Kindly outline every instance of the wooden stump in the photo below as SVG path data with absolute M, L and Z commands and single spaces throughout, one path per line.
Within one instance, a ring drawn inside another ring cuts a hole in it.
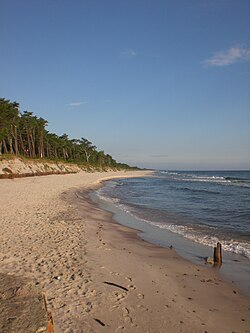
M 222 253 L 221 244 L 218 242 L 216 247 L 214 247 L 214 265 L 219 266 L 223 265 L 222 264 Z

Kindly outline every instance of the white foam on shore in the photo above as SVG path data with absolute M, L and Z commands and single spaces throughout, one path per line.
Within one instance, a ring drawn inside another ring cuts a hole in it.
M 220 237 L 214 235 L 209 232 L 206 233 L 205 229 L 201 231 L 196 229 L 195 226 L 187 225 L 183 225 L 171 223 L 161 223 L 145 219 L 140 217 L 136 214 L 132 212 L 130 207 L 121 203 L 120 199 L 111 197 L 105 193 L 105 188 L 100 188 L 96 193 L 99 198 L 100 199 L 109 203 L 113 204 L 120 209 L 130 215 L 137 220 L 148 224 L 152 225 L 157 228 L 167 230 L 180 235 L 196 243 L 202 244 L 207 246 L 212 247 L 219 241 L 222 245 L 224 250 L 228 251 L 245 256 L 245 257 L 250 258 L 250 243 L 244 241 L 233 239 L 223 239 L 223 235 Z M 182 181 L 214 182 L 221 183 L 231 183 L 231 181 L 221 176 L 213 176 L 181 174 L 174 172 L 162 171 L 161 173 L 169 174 L 173 177 Z M 124 184 L 113 180 L 108 183 L 109 190 L 111 190 L 117 186 L 123 185 Z M 209 229 L 209 226 L 206 227 Z M 178 177 L 179 175 L 181 179 Z
M 229 240 L 221 239 L 215 236 L 206 235 L 202 234 L 187 226 L 171 224 L 161 224 L 156 222 L 144 221 L 161 229 L 170 230 L 170 231 L 181 235 L 188 239 L 201 244 L 212 247 L 218 242 L 222 243 L 223 250 L 228 251 L 245 256 L 245 257 L 250 258 L 250 243 L 243 242 L 232 239 Z
M 130 215 L 137 220 L 142 222 L 147 223 L 161 229 L 167 230 L 180 235 L 194 242 L 205 245 L 210 247 L 214 247 L 214 245 L 218 242 L 222 243 L 223 250 L 228 251 L 245 256 L 245 257 L 250 258 L 250 244 L 246 242 L 242 242 L 237 240 L 232 239 L 228 240 L 217 238 L 219 237 L 203 234 L 200 232 L 189 226 L 185 225 L 169 224 L 165 224 L 147 220 L 140 217 L 132 213 L 128 206 L 121 204 L 119 199 L 115 198 L 108 197 L 103 195 L 101 189 L 96 191 L 97 195 L 100 199 L 112 204 L 119 208 Z
M 117 198 L 114 198 L 103 195 L 103 188 L 101 188 L 95 192 L 97 194 L 98 198 L 109 203 L 117 204 L 121 201 Z M 118 184 L 118 183 L 114 184 L 111 186 L 114 187 Z M 116 182 L 112 182 L 114 183 Z
M 190 240 L 197 243 L 212 247 L 219 242 L 222 244 L 223 250 L 228 251 L 245 256 L 245 257 L 250 258 L 250 244 L 246 242 L 242 242 L 237 240 L 232 239 L 228 240 L 222 239 L 215 236 L 207 235 L 197 231 L 191 227 L 183 225 L 169 224 L 164 224 L 146 220 L 145 219 L 141 219 L 136 216 L 132 214 L 137 220 L 141 220 L 158 228 L 168 230 L 174 233 L 177 233 Z M 125 210 L 130 214 L 129 210 Z

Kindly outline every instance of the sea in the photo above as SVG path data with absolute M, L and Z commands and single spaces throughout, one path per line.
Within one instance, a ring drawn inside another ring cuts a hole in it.
M 231 279 L 237 280 L 250 293 L 250 171 L 170 171 L 163 170 L 154 172 L 150 177 L 108 180 L 103 187 L 99 189 L 93 194 L 93 198 L 105 209 L 112 212 L 115 219 L 120 223 L 138 230 L 139 235 L 146 240 L 164 247 L 173 246 L 179 254 L 190 260 L 201 264 L 207 256 L 213 256 L 213 248 L 218 241 L 222 244 L 223 254 L 223 272 Z

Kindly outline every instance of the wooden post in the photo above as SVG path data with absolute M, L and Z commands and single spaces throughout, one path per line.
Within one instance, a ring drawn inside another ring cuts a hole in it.
M 47 328 L 48 333 L 55 333 L 54 328 L 54 324 L 52 314 L 49 310 L 48 312 L 47 303 L 47 301 L 45 295 L 43 295 L 45 307 L 47 314 L 48 325 Z
M 221 244 L 218 242 L 216 247 L 214 247 L 214 265 L 221 266 L 222 264 L 222 255 Z

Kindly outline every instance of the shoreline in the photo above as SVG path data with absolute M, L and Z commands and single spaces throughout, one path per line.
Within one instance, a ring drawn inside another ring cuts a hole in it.
M 0 253 L 1 273 L 10 273 L 16 276 L 23 276 L 37 282 L 47 296 L 49 308 L 53 315 L 56 333 L 83 332 L 165 332 L 167 327 L 171 332 L 240 332 L 249 332 L 250 301 L 225 282 L 217 278 L 213 272 L 188 262 L 177 255 L 174 250 L 164 249 L 139 239 L 135 232 L 116 223 L 112 218 L 111 214 L 102 210 L 90 201 L 88 193 L 107 177 L 121 178 L 121 173 L 87 175 L 83 173 L 74 175 L 37 177 L 1 181 L 2 190 L 0 196 L 0 202 L 3 208 L 1 219 L 1 249 Z M 122 175 L 129 178 L 133 173 L 127 172 Z M 133 176 L 146 175 L 136 171 Z
M 143 240 L 160 247 L 167 248 L 171 245 L 181 257 L 193 263 L 205 268 L 213 269 L 212 265 L 205 263 L 205 257 L 213 257 L 213 247 L 192 241 L 179 234 L 166 229 L 158 229 L 149 223 L 136 217 L 128 211 L 122 209 L 114 203 L 107 201 L 98 195 L 95 190 L 90 193 L 91 199 L 102 209 L 111 213 L 113 218 L 117 223 L 129 228 L 135 230 L 140 240 Z M 250 264 L 249 259 L 242 256 L 241 255 L 226 251 L 222 247 L 223 253 L 223 263 L 218 272 L 218 277 L 224 279 L 230 284 L 233 282 L 235 286 L 240 290 L 243 295 L 250 297 L 250 289 L 249 280 Z
M 127 332 L 143 332 L 149 324 L 149 332 L 161 332 L 169 326 L 169 322 L 165 318 L 162 313 L 167 307 L 170 318 L 174 318 L 175 322 L 169 331 L 174 332 L 181 332 L 183 329 L 183 318 L 186 319 L 184 332 L 209 332 L 230 332 L 236 323 L 235 330 L 237 332 L 237 320 L 235 317 L 238 306 L 242 307 L 238 315 L 243 311 L 244 300 L 246 301 L 245 305 L 250 304 L 248 298 L 243 295 L 233 286 L 218 276 L 217 271 L 206 266 L 202 267 L 187 260 L 182 257 L 173 250 L 156 245 L 140 238 L 138 234 L 138 230 L 130 228 L 120 224 L 114 219 L 111 212 L 105 211 L 101 208 L 102 214 L 106 216 L 105 223 L 107 224 L 99 223 L 98 236 L 102 233 L 102 238 L 98 240 L 102 242 L 100 248 L 112 253 L 117 252 L 121 258 L 122 266 L 117 258 L 112 260 L 111 267 L 116 267 L 116 272 L 108 272 L 116 277 L 115 282 L 124 280 L 119 277 L 129 275 L 129 281 L 134 282 L 131 277 L 134 273 L 138 285 L 143 287 L 138 295 L 142 295 L 142 307 L 145 306 L 143 301 L 146 297 L 145 290 L 147 290 L 149 301 L 145 301 L 147 312 L 151 306 L 151 316 L 148 320 L 147 316 L 140 320 L 140 327 L 143 327 L 143 323 L 148 322 L 143 331 L 138 328 L 137 324 Z M 89 200 L 89 204 L 94 205 L 89 196 L 90 191 L 82 192 L 84 201 Z M 100 269 L 106 268 L 110 263 L 106 255 L 101 254 L 101 262 L 107 264 Z M 155 280 L 145 282 L 144 279 L 145 274 L 151 276 L 152 270 Z M 168 290 L 167 301 L 164 292 L 166 289 L 164 283 L 170 284 L 172 290 Z M 138 264 L 143 263 L 151 272 L 146 272 L 144 268 L 140 270 Z M 158 327 L 158 313 L 163 321 Z M 247 328 L 242 326 L 240 332 L 248 332 Z M 133 265 L 128 261 L 132 260 L 125 257 L 129 256 L 133 256 Z M 246 307 L 246 315 L 249 315 L 250 308 Z M 95 209 L 101 210 L 96 203 L 94 203 Z M 234 316 L 233 321 L 229 313 L 231 310 Z M 236 301 L 235 297 L 231 297 L 237 295 L 241 300 Z M 178 296 L 180 299 L 180 304 L 172 304 L 177 302 Z M 100 311 L 100 316 L 106 318 L 104 313 Z M 243 323 L 245 319 L 241 318 L 238 324 Z M 152 306 L 158 308 L 152 312 Z M 151 302 L 154 297 L 159 300 Z M 180 318 L 175 314 L 181 312 Z M 132 284 L 132 288 L 138 287 Z M 99 251 L 93 250 L 95 254 Z M 198 295 L 198 300 L 194 301 Z M 104 303 L 107 304 L 107 298 Z M 222 313 L 213 313 L 222 311 Z M 163 297 L 159 297 L 160 293 Z M 196 315 L 192 317 L 192 313 Z M 188 320 L 192 319 L 192 323 Z M 235 304 L 239 301 L 238 305 Z

